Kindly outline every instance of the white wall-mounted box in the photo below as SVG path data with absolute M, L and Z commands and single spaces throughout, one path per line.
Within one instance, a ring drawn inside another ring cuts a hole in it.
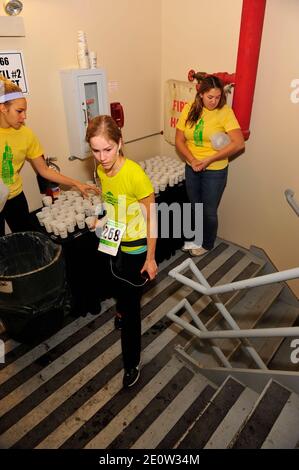
M 61 71 L 61 75 L 64 103 L 66 115 L 69 140 L 70 155 L 82 159 L 87 158 L 90 154 L 89 146 L 85 141 L 86 128 L 90 119 L 98 115 L 106 114 L 110 114 L 110 107 L 108 101 L 107 81 L 105 69 L 70 69 Z

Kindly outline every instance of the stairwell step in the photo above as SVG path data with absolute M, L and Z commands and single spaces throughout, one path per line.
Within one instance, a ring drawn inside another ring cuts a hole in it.
M 245 388 L 244 386 L 229 376 L 216 393 L 209 404 L 202 413 L 196 420 L 194 424 L 180 442 L 177 448 L 182 449 L 203 449 L 221 422 L 238 399 Z
M 282 284 L 275 284 L 277 285 L 264 286 L 248 290 L 244 296 L 233 308 L 228 310 L 241 329 L 247 329 L 254 328 L 257 324 L 259 320 L 268 309 L 280 293 L 282 289 Z M 214 339 L 213 344 L 219 347 L 230 361 L 232 360 L 244 363 L 247 365 L 251 363 L 251 357 L 244 356 L 243 352 L 240 349 L 241 344 L 240 340 L 230 338 L 228 339 Z M 214 330 L 224 330 L 230 328 L 225 320 L 221 318 L 218 324 L 214 325 Z M 188 351 L 192 354 L 199 342 L 194 341 L 190 346 Z M 209 351 L 209 355 L 211 350 L 210 346 L 208 344 L 200 351 L 203 353 Z M 205 324 L 211 329 L 211 320 Z M 221 313 L 217 313 L 218 319 Z M 212 308 L 216 308 L 213 304 Z M 206 364 L 202 360 L 201 363 Z M 211 305 L 207 306 L 211 308 Z
M 258 327 L 258 323 L 271 306 L 280 293 L 283 287 L 281 284 L 274 284 L 274 285 L 258 287 L 250 290 L 236 306 L 232 309 L 230 313 L 241 329 L 251 329 Z M 231 347 L 229 353 L 226 355 L 229 360 L 236 360 L 236 353 L 240 350 L 241 342 L 235 342 L 233 347 Z M 228 340 L 219 340 L 217 345 L 228 350 Z M 249 365 L 252 361 L 251 357 L 245 356 L 243 360 L 246 365 Z M 221 325 L 225 330 L 225 321 L 222 321 Z M 253 338 L 250 338 L 249 341 L 252 342 Z
M 180 393 L 191 380 L 193 376 L 193 372 L 186 367 L 182 367 L 164 386 L 157 394 L 155 394 L 149 402 L 145 403 L 145 407 L 138 414 L 117 436 L 107 447 L 107 449 L 129 449 L 133 444 L 159 416 L 163 411 Z
M 246 258 L 242 258 L 234 268 L 229 271 L 229 275 L 222 279 L 216 284 L 223 284 L 243 280 L 254 277 L 259 273 L 263 266 L 256 263 L 251 262 Z M 206 318 L 206 327 L 212 330 L 222 317 L 214 303 L 211 302 L 202 312 L 201 317 L 204 322 Z M 226 293 L 219 296 L 220 300 L 228 307 L 232 308 L 246 293 L 246 290 L 240 290 Z M 240 268 L 242 270 L 235 274 L 236 268 Z
M 265 266 L 263 270 L 263 274 L 268 274 L 272 273 L 277 272 L 277 268 L 273 264 L 271 260 L 265 251 L 261 248 L 257 247 L 253 245 L 253 246 L 250 247 L 250 252 L 255 256 L 265 261 Z M 284 286 L 284 288 L 281 294 L 281 299 L 287 303 L 296 307 L 299 307 L 299 300 L 291 289 L 285 281 Z
M 218 278 L 218 284 L 222 284 L 230 282 L 237 281 L 256 276 L 263 267 L 263 263 L 253 262 L 250 258 L 244 257 L 244 252 L 238 252 L 233 255 L 233 260 L 235 264 L 232 263 L 232 257 L 228 260 L 230 264 L 224 263 L 219 269 L 220 274 L 222 270 L 223 278 Z M 218 310 L 212 302 L 210 298 L 206 296 L 201 296 L 196 302 L 195 299 L 197 293 L 193 292 L 187 298 L 204 323 L 207 329 L 212 330 L 222 318 L 222 317 Z M 210 357 L 211 353 L 211 349 L 206 340 L 199 348 L 200 341 L 194 337 L 186 345 L 186 351 L 193 356 L 193 352 L 197 355 L 197 350 L 205 354 L 204 365 L 207 357 L 203 350 L 205 350 Z M 231 292 L 221 296 L 221 300 L 226 303 L 224 305 L 231 307 L 244 295 L 244 291 Z M 226 346 L 227 350 L 227 354 L 238 344 L 238 340 L 227 340 Z M 207 280 L 211 283 L 211 277 Z M 220 363 L 216 362 L 215 366 Z
M 271 430 L 274 424 L 288 400 L 291 394 L 291 392 L 276 382 L 274 381 L 270 381 L 265 388 L 256 404 L 246 422 L 236 437 L 230 445 L 230 448 L 239 449 L 256 449 L 260 448 Z
M 241 394 L 239 398 L 229 411 L 220 424 L 207 443 L 204 449 L 225 449 L 229 444 L 249 414 L 253 407 L 258 397 L 258 394 L 249 388 L 247 387 Z
M 162 400 L 163 409 L 155 420 L 151 424 L 147 426 L 146 430 L 135 442 L 131 447 L 133 449 L 154 449 L 163 441 L 169 439 L 172 430 L 184 416 L 197 400 L 200 395 L 206 398 L 206 404 L 210 396 L 206 397 L 205 396 L 204 388 L 211 386 L 211 395 L 215 394 L 215 388 L 209 384 L 208 380 L 200 374 L 193 372 L 192 378 L 187 384 L 174 398 L 170 403 Z M 178 440 L 178 436 L 180 437 L 190 425 L 195 416 L 199 413 L 199 409 L 191 414 L 191 420 L 189 424 L 187 424 L 187 428 L 183 427 L 182 432 L 178 426 L 174 435 L 174 443 Z M 160 448 L 170 448 L 167 446 L 171 446 L 169 440 L 165 447 Z M 178 385 L 181 386 L 181 380 Z M 159 407 L 159 401 L 157 406 Z
M 169 449 L 173 448 L 178 441 L 187 431 L 190 427 L 194 421 L 194 417 L 199 415 L 204 409 L 215 393 L 215 388 L 208 384 L 188 408 L 181 418 L 177 422 L 172 428 L 159 443 L 156 448 L 159 449 Z
M 291 355 L 293 351 L 295 351 L 296 346 L 298 346 L 298 338 L 290 337 L 286 337 L 278 349 L 268 365 L 270 369 L 282 370 L 295 371 L 299 371 L 299 361 L 291 361 Z M 299 312 L 297 318 L 293 325 L 294 326 L 299 326 Z
M 292 393 L 289 398 L 286 404 L 282 410 L 275 423 L 262 446 L 263 449 L 288 449 L 295 448 L 297 443 L 299 440 L 299 399 L 298 394 Z
M 259 320 L 269 308 L 280 293 L 282 289 L 282 284 L 273 284 L 275 285 L 262 286 L 250 289 L 243 298 L 231 311 L 231 313 L 241 329 L 249 329 L 256 325 Z
M 268 311 L 266 315 L 257 323 L 257 328 L 275 328 L 290 327 L 294 325 L 299 313 L 299 309 L 293 306 L 289 305 L 282 301 L 278 300 Z M 251 343 L 262 358 L 266 364 L 268 364 L 283 341 L 283 337 L 271 337 L 266 338 L 252 338 Z

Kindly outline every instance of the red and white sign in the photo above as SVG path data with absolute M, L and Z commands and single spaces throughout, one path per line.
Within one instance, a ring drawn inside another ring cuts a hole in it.
M 165 87 L 165 95 L 164 118 L 164 136 L 165 140 L 171 144 L 175 145 L 175 131 L 177 122 L 179 118 L 181 112 L 183 108 L 187 102 L 193 102 L 197 91 L 195 83 L 180 81 L 171 79 L 166 82 Z

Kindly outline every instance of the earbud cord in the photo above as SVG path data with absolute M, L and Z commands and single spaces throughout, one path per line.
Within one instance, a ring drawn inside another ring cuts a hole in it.
M 112 259 L 110 256 L 110 265 L 111 271 L 114 277 L 127 283 L 135 287 L 141 287 L 145 285 L 148 281 L 148 279 L 144 279 L 146 280 L 141 284 L 135 284 L 126 279 L 119 276 L 114 273 Z

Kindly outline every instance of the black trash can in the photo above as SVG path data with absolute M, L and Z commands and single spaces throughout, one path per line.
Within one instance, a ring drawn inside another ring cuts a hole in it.
M 11 337 L 23 342 L 30 342 L 50 336 L 55 331 L 61 327 L 67 303 L 67 294 L 65 268 L 61 246 L 53 243 L 46 235 L 36 232 L 21 232 L 8 235 L 0 238 L 0 317 Z

